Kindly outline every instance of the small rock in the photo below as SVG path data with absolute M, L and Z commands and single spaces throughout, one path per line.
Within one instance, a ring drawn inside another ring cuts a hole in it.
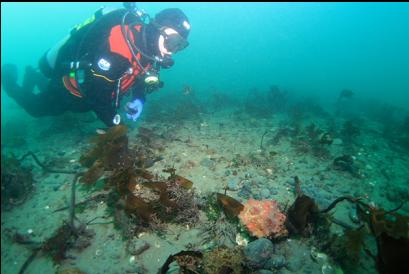
M 265 238 L 261 238 L 259 239 L 249 243 L 245 248 L 244 250 L 244 254 L 250 266 L 257 268 L 262 268 L 271 257 L 273 255 L 274 249 L 273 243 L 269 240 Z
M 238 190 L 239 186 L 238 185 L 238 181 L 236 180 L 231 180 L 227 183 L 229 184 L 227 185 L 229 190 Z
M 257 274 L 275 274 L 273 272 L 268 270 L 262 269 L 263 270 L 259 270 L 253 273 Z
M 321 272 L 322 270 L 322 274 L 336 274 L 336 270 L 331 265 L 327 263 L 325 263 L 322 265 Z
M 251 194 L 251 192 L 248 188 L 244 187 L 242 187 L 238 194 L 239 197 L 246 199 L 246 200 L 250 198 Z
M 310 254 L 312 259 L 319 264 L 322 264 L 320 265 L 327 263 L 328 259 L 328 256 L 326 254 L 319 252 L 318 251 L 315 247 L 312 247 L 311 250 Z
M 286 266 L 286 268 L 292 272 L 299 273 L 298 271 L 303 268 L 303 261 L 299 259 L 295 258 L 294 258 L 290 260 Z
M 263 188 L 260 193 L 261 197 L 264 199 L 266 199 L 270 197 L 270 192 L 267 188 Z
M 256 193 L 253 195 L 253 199 L 257 200 L 261 200 L 262 198 L 261 194 L 260 193 Z
M 134 239 L 134 240 L 129 241 L 128 248 L 127 246 L 127 251 L 132 255 L 138 255 L 140 254 L 149 248 L 149 244 L 146 241 L 138 239 Z
M 274 255 L 273 258 L 269 259 L 266 264 L 265 267 L 265 268 L 269 268 L 269 269 L 273 268 L 275 269 L 279 269 L 285 266 L 286 264 L 286 258 L 282 255 Z
M 352 222 L 356 223 L 360 223 L 359 216 L 358 218 L 356 210 L 355 208 L 351 208 L 349 211 L 349 217 Z
M 200 161 L 200 165 L 203 166 L 207 167 L 208 168 L 213 168 L 215 166 L 215 162 L 213 160 L 206 158 L 204 158 L 204 159 Z
M 333 139 L 333 143 L 331 144 L 336 145 L 342 145 L 343 143 L 342 139 L 338 138 L 334 138 L 336 139 Z

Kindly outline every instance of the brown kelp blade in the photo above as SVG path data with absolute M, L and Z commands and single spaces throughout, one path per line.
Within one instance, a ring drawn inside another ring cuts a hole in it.
M 96 143 L 95 147 L 94 147 L 80 157 L 80 164 L 86 167 L 91 167 L 96 160 L 99 159 L 103 160 L 105 166 L 109 165 L 109 161 L 113 161 L 118 160 L 112 156 L 119 155 L 128 146 L 128 140 L 126 136 L 128 130 L 126 126 L 121 125 L 110 128 L 106 134 L 98 135 L 92 142 Z
M 95 161 L 91 168 L 89 168 L 87 172 L 81 177 L 80 182 L 82 183 L 89 184 L 93 184 L 97 181 L 98 181 L 101 176 L 103 175 L 104 171 L 103 163 L 99 160 L 96 160 L 98 161 Z
M 192 188 L 193 184 L 193 182 L 181 176 L 177 175 L 176 175 L 172 178 L 176 181 L 174 182 L 178 184 L 181 186 L 186 189 L 188 189 Z
M 227 217 L 232 218 L 234 218 L 238 216 L 245 206 L 238 201 L 233 198 L 223 194 L 219 193 L 217 193 L 217 199 L 218 203 L 222 206 L 223 210 Z
M 139 197 L 137 197 L 133 195 L 127 195 L 126 202 L 126 207 L 125 205 L 126 211 L 130 214 L 135 214 L 137 215 L 145 221 L 148 223 L 154 211 L 151 205 Z

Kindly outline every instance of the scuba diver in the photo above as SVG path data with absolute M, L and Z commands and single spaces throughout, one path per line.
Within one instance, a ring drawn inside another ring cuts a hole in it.
M 17 82 L 17 67 L 12 64 L 6 64 L 2 66 L 2 85 L 6 93 L 31 115 L 35 117 L 58 115 L 67 111 L 78 112 L 94 111 L 98 118 L 109 127 L 121 123 L 121 118 L 119 112 L 120 102 L 124 95 L 131 95 L 131 98 L 124 108 L 127 118 L 134 121 L 138 119 L 142 111 L 146 95 L 164 86 L 163 82 L 159 80 L 159 68 L 170 68 L 174 63 L 172 55 L 188 46 L 187 38 L 190 31 L 190 23 L 186 16 L 180 9 L 172 8 L 161 11 L 152 19 L 149 15 L 138 9 L 134 3 L 126 2 L 123 9 L 109 10 L 102 8 L 95 12 L 94 16 L 82 24 L 74 27 L 70 34 L 53 48 L 49 49 L 39 61 L 39 71 L 30 66 L 26 67 L 24 78 L 21 87 Z M 33 93 L 35 85 L 41 93 Z

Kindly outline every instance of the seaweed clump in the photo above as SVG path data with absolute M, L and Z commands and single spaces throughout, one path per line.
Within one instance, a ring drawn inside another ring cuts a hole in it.
M 358 178 L 362 178 L 363 176 L 362 171 L 356 162 L 354 157 L 346 154 L 341 156 L 337 157 L 333 160 L 333 167 L 335 170 L 344 171 L 349 173 L 353 176 Z
M 176 262 L 179 268 L 179 273 L 202 273 L 206 274 L 223 273 L 232 273 L 237 274 L 244 273 L 248 273 L 249 269 L 246 268 L 244 254 L 241 246 L 237 246 L 233 248 L 220 247 L 203 253 L 198 251 L 182 251 L 174 255 L 170 255 L 162 267 L 159 272 L 164 274 L 168 272 L 172 263 Z
M 346 121 L 345 121 L 340 132 L 340 136 L 341 135 L 346 146 L 350 146 L 354 144 L 355 144 L 357 137 L 361 135 L 361 121 L 357 120 L 348 120 Z
M 409 268 L 407 257 L 409 253 L 409 217 L 396 212 L 404 205 L 402 204 L 397 208 L 389 211 L 366 204 L 359 199 L 355 199 L 350 197 L 342 197 L 337 199 L 326 209 L 321 211 L 323 213 L 327 212 L 333 208 L 342 200 L 346 200 L 356 205 L 359 220 L 362 225 L 356 229 L 343 224 L 346 230 L 343 236 L 330 238 L 329 252 L 334 258 L 345 270 L 352 271 L 357 267 L 363 250 L 370 258 L 374 259 L 378 273 L 383 274 L 391 274 L 406 273 Z M 366 244 L 366 239 L 370 236 L 376 243 L 376 254 Z
M 327 146 L 331 145 L 333 141 L 332 135 L 330 132 L 322 130 L 313 123 L 312 122 L 309 126 L 305 127 L 303 136 L 299 137 L 300 143 L 295 142 L 297 148 L 302 150 L 303 148 L 308 151 L 311 151 L 312 155 L 317 158 L 325 160 L 330 158 L 330 153 L 327 148 Z
M 232 248 L 220 247 L 205 253 L 204 252 L 203 259 L 203 263 L 204 269 L 206 273 L 234 273 L 236 274 L 245 273 L 245 264 L 244 266 L 245 259 L 242 247 L 238 246 Z
M 371 233 L 375 237 L 377 246 L 376 265 L 380 274 L 392 274 L 405 273 L 409 268 L 409 264 L 407 258 L 407 254 L 409 254 L 409 217 L 398 213 L 393 210 L 388 212 L 383 209 L 380 209 L 363 204 L 358 204 L 357 207 L 359 215 L 369 226 Z
M 1 210 L 9 210 L 15 206 L 23 204 L 25 202 L 32 192 L 34 187 L 34 181 L 33 176 L 30 169 L 23 166 L 19 160 L 13 155 L 10 156 L 2 155 L 1 160 Z
M 208 221 L 200 228 L 202 237 L 201 244 L 203 245 L 207 244 L 221 246 L 233 247 L 236 243 L 236 236 L 239 230 L 239 222 L 238 215 L 244 207 L 240 202 L 224 194 L 218 193 L 213 193 L 206 197 L 207 202 L 204 208 Z
M 126 228 L 125 235 L 130 236 L 135 235 L 140 229 L 150 227 L 160 231 L 164 224 L 170 222 L 186 225 L 194 225 L 198 219 L 198 209 L 196 205 L 192 188 L 193 183 L 184 177 L 175 174 L 175 169 L 163 170 L 171 175 L 166 179 L 153 175 L 145 169 L 151 155 L 146 155 L 144 150 L 128 147 L 127 127 L 121 125 L 112 128 L 105 134 L 99 136 L 95 142 L 96 146 L 83 156 L 80 161 L 83 165 L 90 168 L 81 179 L 84 184 L 94 184 L 102 175 L 107 174 L 105 181 L 105 189 L 110 192 L 108 206 L 110 207 L 109 211 L 114 215 L 117 226 Z
M 296 199 L 290 207 L 287 212 L 287 216 L 285 225 L 290 234 L 300 234 L 305 235 L 309 229 L 307 229 L 312 222 L 316 217 L 319 211 L 317 206 L 314 200 L 310 197 L 302 193 L 301 191 L 299 178 L 297 176 L 294 178 L 296 189 Z
M 87 247 L 91 244 L 91 240 L 95 234 L 93 230 L 86 229 L 85 225 L 75 228 L 71 226 L 68 222 L 64 222 L 53 234 L 51 237 L 40 243 L 32 241 L 28 236 L 22 235 L 17 232 L 11 237 L 14 242 L 21 244 L 27 245 L 31 248 L 32 252 L 20 269 L 18 273 L 24 273 L 27 268 L 39 253 L 49 256 L 55 264 L 61 264 L 61 262 L 67 258 L 67 253 L 70 249 L 74 248 L 80 251 Z

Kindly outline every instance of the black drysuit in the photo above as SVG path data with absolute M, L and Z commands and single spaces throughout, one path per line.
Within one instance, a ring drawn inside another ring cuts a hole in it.
M 108 126 L 114 125 L 112 121 L 117 111 L 115 104 L 116 100 L 115 93 L 118 85 L 117 81 L 108 81 L 107 79 L 116 80 L 133 66 L 128 59 L 117 53 L 111 51 L 109 42 L 111 29 L 121 24 L 125 10 L 121 9 L 102 15 L 101 11 L 96 12 L 94 22 L 72 31 L 69 38 L 60 48 L 53 69 L 49 64 L 45 55 L 40 59 L 39 66 L 41 73 L 27 66 L 22 86 L 17 85 L 17 71 L 15 66 L 10 64 L 2 66 L 2 84 L 5 91 L 12 98 L 31 115 L 36 117 L 62 114 L 67 111 L 78 112 L 94 111 L 98 117 Z M 136 45 L 141 51 L 150 56 L 156 55 L 158 50 L 155 42 L 159 34 L 155 28 L 141 23 L 141 31 L 137 32 L 132 29 L 132 34 Z M 64 85 L 62 78 L 70 73 L 70 66 L 72 62 L 79 62 L 86 65 L 84 69 L 84 82 L 78 86 L 83 98 L 72 95 Z M 143 72 L 135 78 L 131 87 L 132 97 L 144 99 L 144 91 Z M 108 60 L 110 65 L 109 70 L 102 70 L 98 63 L 101 59 Z M 151 63 L 151 59 L 145 59 L 143 54 L 138 62 L 144 67 Z M 136 16 L 130 15 L 126 17 L 125 25 L 131 24 L 137 20 Z M 36 85 L 41 92 L 34 95 L 33 90 Z M 120 93 L 120 100 L 124 93 Z

